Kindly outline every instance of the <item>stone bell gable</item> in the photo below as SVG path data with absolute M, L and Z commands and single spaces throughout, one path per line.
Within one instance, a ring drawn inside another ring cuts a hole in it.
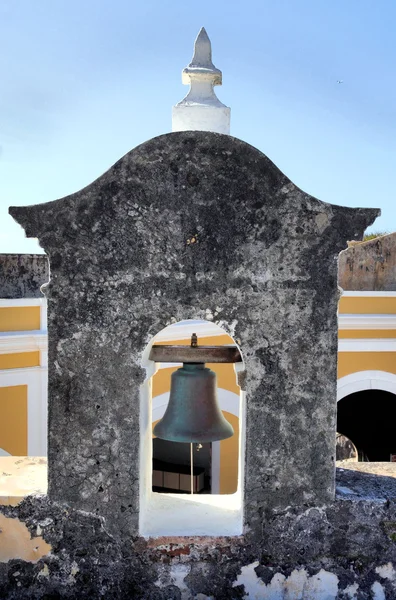
M 10 208 L 11 215 L 25 228 L 28 237 L 36 237 L 50 259 L 51 280 L 47 288 L 49 328 L 49 498 L 104 517 L 110 530 L 134 534 L 138 532 L 139 492 L 139 393 L 146 374 L 141 366 L 142 355 L 151 338 L 166 325 L 182 319 L 213 319 L 239 341 L 245 362 L 246 395 L 244 529 L 258 534 L 267 509 L 331 501 L 334 493 L 334 448 L 336 397 L 337 327 L 337 256 L 350 239 L 358 239 L 379 213 L 377 209 L 353 209 L 326 204 L 299 190 L 265 155 L 246 143 L 226 135 L 206 132 L 180 132 L 157 137 L 132 150 L 92 184 L 68 197 L 42 205 Z

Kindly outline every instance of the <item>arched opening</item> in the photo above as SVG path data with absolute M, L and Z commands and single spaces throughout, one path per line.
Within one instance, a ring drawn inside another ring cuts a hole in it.
M 388 391 L 377 389 L 366 389 L 349 394 L 339 400 L 337 415 L 337 431 L 348 437 L 356 446 L 360 460 L 367 460 L 371 462 L 382 461 L 391 462 L 393 455 L 396 460 L 396 438 L 395 434 L 396 402 L 396 395 Z
M 238 373 L 244 369 L 243 363 L 205 363 L 207 367 L 217 374 L 217 394 L 219 407 L 225 418 L 233 426 L 234 435 L 228 439 L 193 445 L 194 463 L 194 494 L 191 496 L 190 477 L 190 444 L 169 441 L 156 438 L 153 433 L 154 426 L 162 419 L 168 405 L 171 383 L 171 376 L 182 364 L 154 362 L 148 359 L 152 345 L 190 346 L 192 332 L 197 334 L 200 346 L 236 346 L 235 341 L 222 329 L 213 322 L 188 320 L 180 322 L 166 328 L 154 337 L 144 353 L 143 364 L 147 373 L 147 379 L 142 387 L 141 402 L 141 501 L 140 528 L 142 535 L 177 535 L 183 529 L 184 534 L 234 535 L 242 532 L 242 496 L 244 440 L 243 433 L 244 413 L 242 399 L 243 394 L 238 384 Z M 183 517 L 184 509 L 189 512 L 187 525 Z M 163 510 L 169 506 L 165 519 Z

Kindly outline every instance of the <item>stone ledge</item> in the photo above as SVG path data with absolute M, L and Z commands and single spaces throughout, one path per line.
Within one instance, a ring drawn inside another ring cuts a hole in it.
M 350 500 L 396 500 L 396 463 L 384 462 L 369 463 L 363 462 L 348 462 L 338 461 L 336 475 L 336 499 L 348 498 Z
M 396 500 L 396 463 L 381 462 L 377 463 L 351 462 L 338 461 L 336 472 L 336 499 L 361 500 Z M 47 457 L 25 457 L 12 456 L 8 457 L 0 457 L 0 506 L 16 506 L 26 497 L 30 495 L 39 495 L 47 493 Z

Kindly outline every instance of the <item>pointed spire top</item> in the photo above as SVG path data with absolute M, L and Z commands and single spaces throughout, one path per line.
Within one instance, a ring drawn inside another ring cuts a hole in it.
M 206 79 L 211 81 L 213 85 L 222 85 L 222 72 L 213 65 L 212 58 L 212 54 L 211 43 L 207 33 L 204 27 L 202 27 L 198 34 L 194 44 L 194 53 L 191 62 L 183 71 L 182 76 L 182 80 L 184 84 L 189 84 L 193 78 L 198 79 Z
M 182 72 L 182 83 L 190 86 L 190 90 L 184 99 L 173 107 L 172 114 L 172 131 L 200 130 L 216 132 L 226 134 L 230 134 L 230 109 L 218 99 L 212 87 L 222 84 L 222 72 L 213 65 L 212 58 L 211 43 L 206 30 L 202 27 L 195 41 L 194 48 L 194 53 L 190 63 Z
M 204 27 L 202 27 L 198 34 L 194 44 L 194 54 L 191 63 L 189 64 L 189 68 L 196 67 L 215 69 L 215 68 L 212 62 L 212 54 L 211 43 L 207 33 Z

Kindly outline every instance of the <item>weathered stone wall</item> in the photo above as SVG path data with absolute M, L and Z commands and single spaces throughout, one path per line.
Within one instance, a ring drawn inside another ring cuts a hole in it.
M 47 255 L 15 254 L 0 254 L 0 298 L 7 299 L 30 298 L 42 297 L 43 295 L 40 290 L 41 286 L 48 282 L 49 278 L 49 267 Z
M 49 498 L 27 500 L 18 507 L 1 509 L 10 517 L 19 517 L 33 533 L 39 527 L 53 554 L 34 565 L 16 561 L 3 568 L 4 588 L 9 597 L 120 598 L 244 598 L 250 585 L 268 594 L 256 597 L 278 598 L 275 586 L 305 585 L 312 598 L 348 597 L 346 590 L 359 576 L 368 599 L 376 567 L 394 558 L 393 541 L 379 523 L 396 518 L 394 506 L 366 501 L 360 504 L 348 499 L 334 503 L 337 330 L 337 256 L 350 239 L 358 239 L 379 211 L 344 208 L 323 203 L 299 190 L 261 152 L 234 138 L 213 133 L 183 132 L 155 138 L 130 152 L 94 183 L 76 194 L 49 204 L 9 209 L 28 235 L 37 237 L 51 260 L 51 281 L 47 288 L 49 320 Z M 243 538 L 144 541 L 138 537 L 139 495 L 139 427 L 140 387 L 146 375 L 141 366 L 142 354 L 153 335 L 172 322 L 188 319 L 212 319 L 240 342 L 246 369 L 246 447 Z M 323 596 L 326 586 L 336 593 Z
M 110 534 L 102 518 L 58 503 L 50 503 L 46 497 L 30 497 L 17 507 L 0 507 L 0 511 L 8 519 L 18 519 L 32 537 L 31 548 L 37 547 L 37 560 L 16 557 L 0 564 L 0 598 L 12 600 L 88 599 L 213 600 L 245 599 L 284 600 L 393 600 L 396 596 L 396 528 L 396 464 L 391 478 L 339 469 L 337 484 L 341 495 L 336 501 L 319 507 L 303 506 L 274 511 L 263 516 L 260 535 L 254 540 L 248 536 L 232 538 L 161 538 L 154 540 L 144 540 L 138 537 L 122 538 Z M 52 548 L 43 557 L 43 539 Z
M 350 245 L 350 247 L 340 254 L 339 261 L 339 285 L 345 290 L 351 290 L 396 291 L 396 232 L 367 241 Z
M 261 531 L 262 515 L 274 508 L 331 501 L 334 491 L 334 453 L 337 341 L 337 256 L 349 239 L 358 238 L 379 212 L 375 210 L 351 209 L 323 203 L 297 189 L 260 151 L 233 137 L 205 132 L 183 132 L 157 137 L 131 151 L 93 184 L 73 195 L 51 203 L 9 209 L 28 235 L 37 237 L 50 258 L 51 280 L 47 289 L 49 328 L 49 497 L 105 517 L 109 529 L 135 535 L 138 530 L 139 458 L 139 388 L 146 375 L 140 366 L 143 350 L 151 337 L 172 321 L 216 315 L 213 319 L 241 342 L 246 368 L 247 421 L 246 426 L 245 528 L 257 534 Z

